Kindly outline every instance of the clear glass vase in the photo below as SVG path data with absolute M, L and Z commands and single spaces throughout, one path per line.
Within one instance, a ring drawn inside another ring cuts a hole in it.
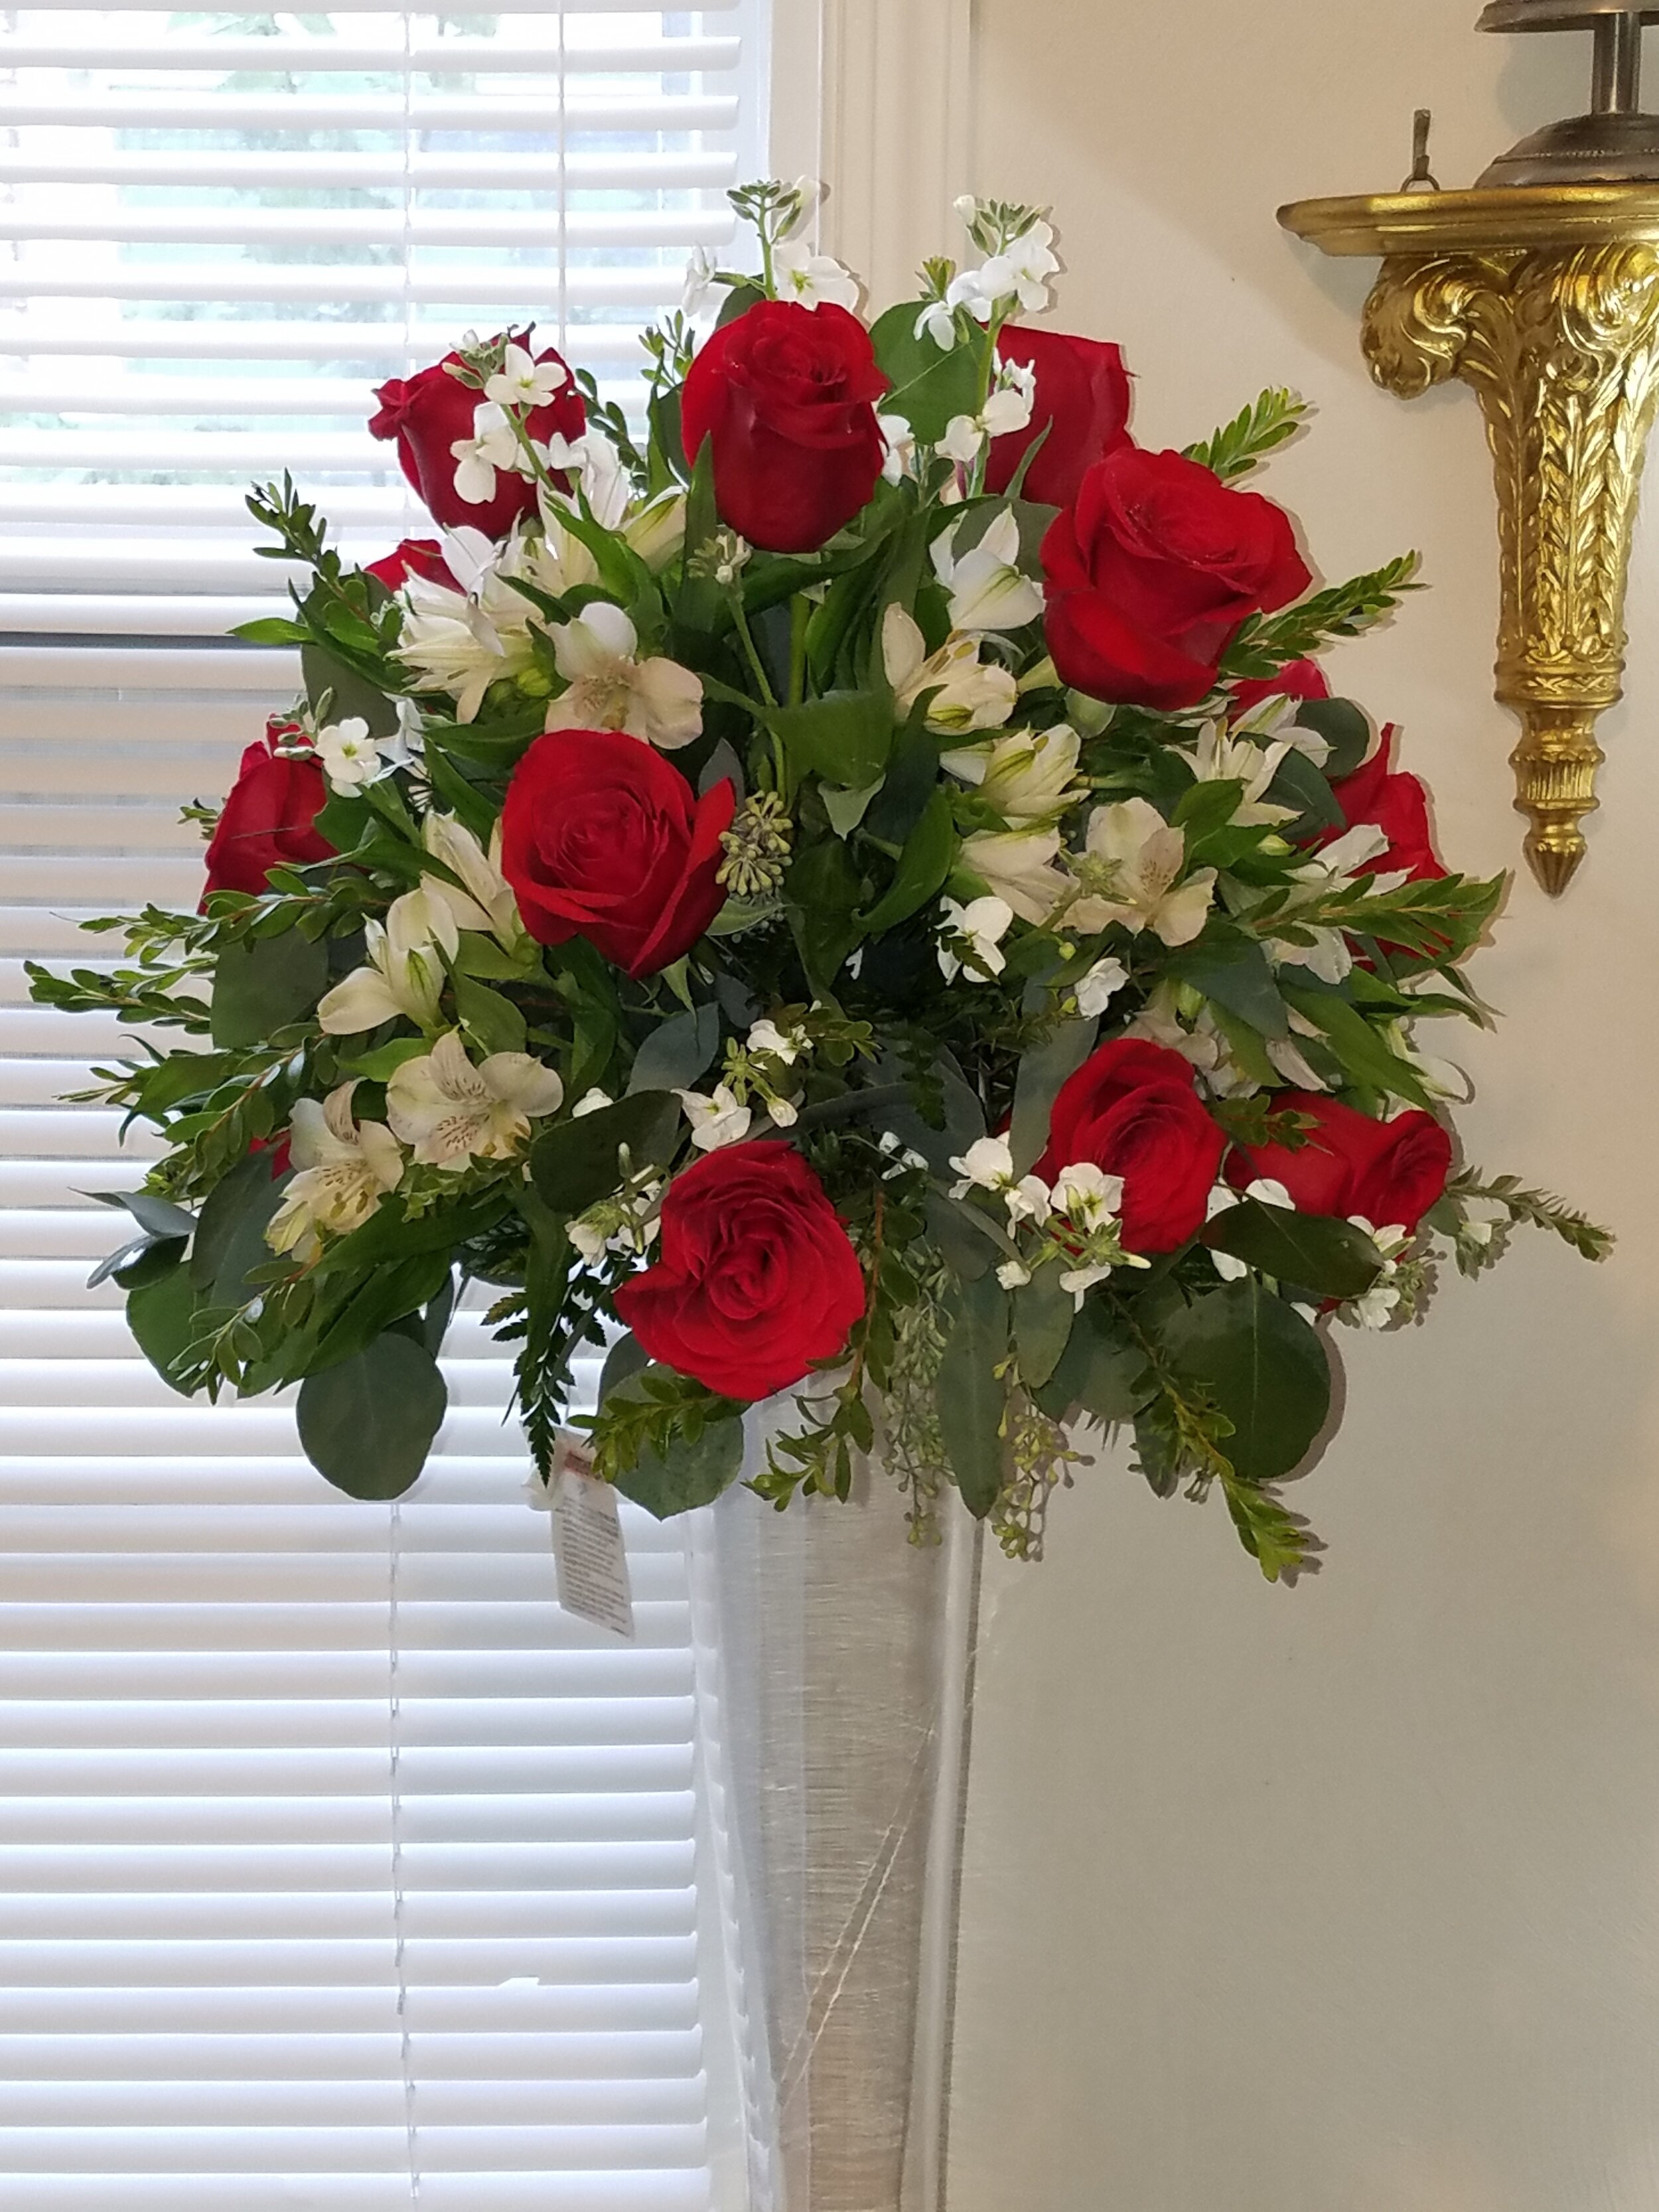
M 904 1501 L 878 1465 L 864 1467 L 848 1504 L 813 1498 L 779 1514 L 739 1487 L 702 1517 L 702 1577 L 717 1656 L 719 1755 L 743 2027 L 748 2169 L 743 2192 L 752 2212 L 941 2212 L 956 1926 L 979 1534 L 951 1494 L 940 1502 L 940 1541 L 910 1543 Z

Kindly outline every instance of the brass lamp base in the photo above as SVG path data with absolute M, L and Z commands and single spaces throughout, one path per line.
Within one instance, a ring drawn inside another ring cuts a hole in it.
M 1610 183 L 1436 191 L 1304 201 L 1279 210 L 1282 225 L 1334 255 L 1382 255 L 1384 264 L 1366 307 L 1362 342 L 1376 380 L 1407 399 L 1454 377 L 1470 384 L 1480 399 L 1494 460 L 1500 520 L 1502 597 L 1496 696 L 1519 715 L 1523 733 L 1513 755 L 1520 810 L 1530 821 L 1525 851 L 1538 880 L 1553 897 L 1564 890 L 1586 852 L 1580 822 L 1595 807 L 1596 720 L 1620 697 L 1626 647 L 1624 617 L 1632 532 L 1645 449 L 1659 392 L 1659 185 Z

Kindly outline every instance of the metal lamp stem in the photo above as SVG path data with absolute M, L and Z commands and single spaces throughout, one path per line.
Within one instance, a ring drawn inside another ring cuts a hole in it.
M 1592 108 L 1596 114 L 1631 115 L 1639 112 L 1642 62 L 1642 21 L 1637 14 L 1603 16 L 1595 22 Z

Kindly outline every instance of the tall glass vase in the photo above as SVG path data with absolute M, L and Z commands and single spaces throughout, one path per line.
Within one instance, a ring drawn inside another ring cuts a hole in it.
M 850 1504 L 813 1498 L 779 1514 L 739 1488 L 706 1516 L 708 1575 L 717 1621 L 724 1796 L 750 2051 L 748 2199 L 755 2212 L 941 2212 L 962 1808 L 967 1751 L 979 1534 L 951 1496 L 941 1501 L 942 1541 L 921 1547 L 908 1542 L 904 1501 L 879 1467 L 864 1468 Z

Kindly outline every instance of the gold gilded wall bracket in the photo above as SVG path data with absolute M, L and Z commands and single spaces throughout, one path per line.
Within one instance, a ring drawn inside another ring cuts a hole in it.
M 1659 185 L 1612 184 L 1407 193 L 1304 202 L 1280 210 L 1283 225 L 1333 254 L 1382 256 L 1383 264 L 1365 308 L 1361 341 L 1374 376 L 1383 387 L 1407 399 L 1453 378 L 1471 386 L 1480 401 L 1493 458 L 1499 514 L 1502 588 L 1496 696 L 1519 716 L 1522 732 L 1512 757 L 1529 861 L 1545 890 L 1559 896 L 1585 854 L 1582 819 L 1596 806 L 1597 719 L 1621 697 L 1629 550 L 1645 450 L 1659 392 Z

